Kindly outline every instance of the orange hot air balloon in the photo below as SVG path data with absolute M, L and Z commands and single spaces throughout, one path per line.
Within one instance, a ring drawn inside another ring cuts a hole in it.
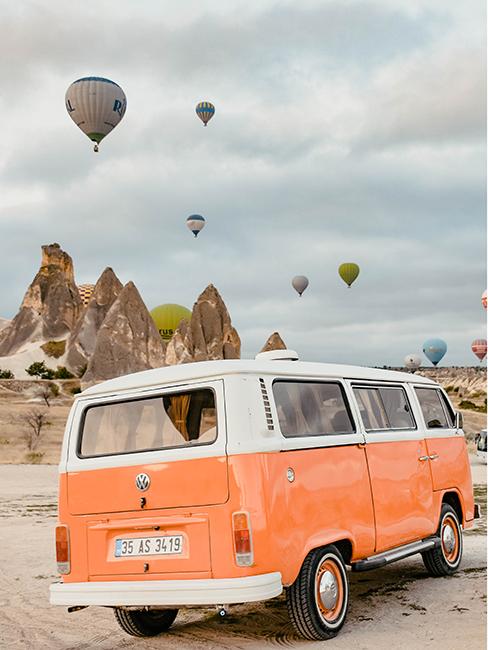
M 471 348 L 473 352 L 480 361 L 483 361 L 487 353 L 487 339 L 477 339 L 472 342 Z

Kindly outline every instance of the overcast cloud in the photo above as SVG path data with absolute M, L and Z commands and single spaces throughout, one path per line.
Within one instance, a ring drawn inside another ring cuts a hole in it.
M 2 19 L 0 108 L 3 126 L 0 153 L 0 268 L 6 281 L 0 298 L 0 315 L 12 318 L 39 264 L 41 244 L 57 241 L 73 256 L 78 283 L 95 281 L 106 266 L 112 266 L 123 282 L 134 280 L 149 308 L 166 301 L 190 306 L 210 281 L 220 290 L 243 341 L 243 356 L 253 356 L 274 329 L 305 359 L 400 365 L 406 353 L 419 352 L 426 337 L 439 336 L 448 341 L 447 365 L 472 364 L 471 339 L 485 336 L 480 296 L 485 287 L 485 9 L 482 1 L 418 0 L 260 2 L 133 2 L 129 0 L 70 3 L 54 0 L 13 2 L 0 0 Z M 129 100 L 125 118 L 94 155 L 90 142 L 68 118 L 63 101 L 69 83 L 85 75 L 107 76 L 123 86 Z M 357 261 L 362 273 L 349 291 L 341 281 L 336 270 L 342 261 Z M 216 116 L 205 130 L 193 112 L 196 102 L 206 99 L 216 104 Z M 205 215 L 208 225 L 196 241 L 186 229 L 185 218 L 195 212 Z M 294 274 L 308 275 L 311 285 L 300 300 L 289 284 Z

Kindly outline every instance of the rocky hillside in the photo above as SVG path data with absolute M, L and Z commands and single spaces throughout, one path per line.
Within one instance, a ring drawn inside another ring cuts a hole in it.
M 181 322 L 167 346 L 162 340 L 135 285 L 130 281 L 124 287 L 111 268 L 106 268 L 100 277 L 87 304 L 82 303 L 76 284 L 72 259 L 58 244 L 43 246 L 41 266 L 28 289 L 17 314 L 13 320 L 0 322 L 0 369 L 13 371 L 17 378 L 26 378 L 25 370 L 33 361 L 42 361 L 49 367 L 64 366 L 76 376 L 81 376 L 85 385 L 128 373 L 166 365 L 205 360 L 240 358 L 240 339 L 223 300 L 216 288 L 211 284 L 203 291 L 195 302 L 190 320 Z

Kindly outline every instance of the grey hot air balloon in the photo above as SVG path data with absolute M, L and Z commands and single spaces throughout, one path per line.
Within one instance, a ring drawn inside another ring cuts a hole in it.
M 417 354 L 410 354 L 405 357 L 405 365 L 408 370 L 414 371 L 418 369 L 421 365 L 421 357 Z
M 300 297 L 302 294 L 308 286 L 309 285 L 309 281 L 307 277 L 300 275 L 299 276 L 295 276 L 292 280 L 292 286 L 298 293 Z

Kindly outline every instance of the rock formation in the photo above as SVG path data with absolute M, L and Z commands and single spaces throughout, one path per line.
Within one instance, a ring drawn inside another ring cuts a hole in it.
M 241 343 L 238 333 L 232 325 L 229 313 L 217 289 L 211 283 L 199 296 L 193 307 L 190 323 L 182 321 L 168 344 L 166 354 L 166 363 L 170 365 L 195 361 L 226 359 L 236 359 L 240 357 L 240 349 Z
M 67 347 L 66 364 L 72 371 L 76 371 L 81 367 L 86 366 L 95 349 L 97 335 L 111 307 L 124 287 L 111 268 L 107 267 L 102 274 L 96 284 L 91 297 L 69 338 Z
M 83 378 L 83 385 L 131 373 L 164 365 L 164 345 L 151 317 L 138 291 L 133 283 L 129 282 L 123 288 L 109 310 L 97 334 L 94 350 Z
M 42 246 L 42 258 L 41 267 L 26 292 L 19 311 L 11 323 L 0 332 L 0 356 L 10 355 L 18 351 L 25 343 L 35 341 L 44 341 L 63 338 L 69 334 L 78 319 L 82 309 L 82 303 L 74 279 L 73 263 L 71 257 L 60 248 L 59 244 L 54 244 Z
M 275 350 L 281 350 L 286 349 L 286 345 L 278 332 L 273 332 L 268 338 L 265 344 L 260 352 L 265 352 Z

